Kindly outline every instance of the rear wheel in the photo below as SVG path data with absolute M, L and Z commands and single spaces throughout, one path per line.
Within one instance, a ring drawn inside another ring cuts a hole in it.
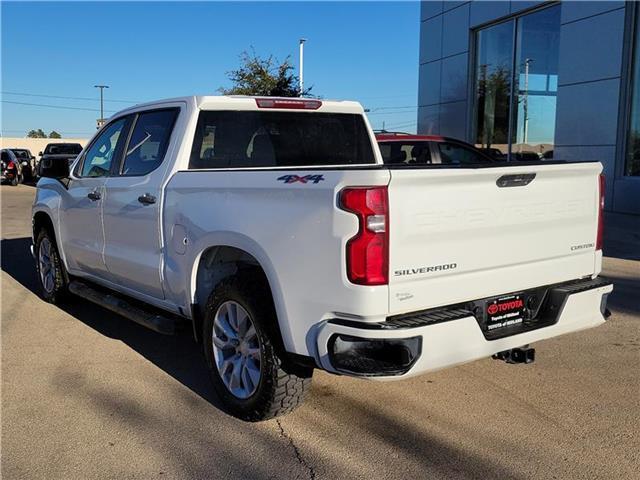
M 16 173 L 16 174 L 11 181 L 11 185 L 13 186 L 17 186 L 20 182 L 20 179 L 18 173 Z
M 67 295 L 67 276 L 53 236 L 46 228 L 42 228 L 38 234 L 35 245 L 36 265 L 43 298 L 50 303 L 57 304 Z
M 273 327 L 276 323 L 276 316 L 268 287 L 255 279 L 260 276 L 245 273 L 224 281 L 212 292 L 207 305 L 204 324 L 204 344 L 206 360 L 216 392 L 230 413 L 245 420 L 254 421 L 266 420 L 289 412 L 296 408 L 302 401 L 311 381 L 312 370 L 291 366 L 285 366 L 275 342 Z

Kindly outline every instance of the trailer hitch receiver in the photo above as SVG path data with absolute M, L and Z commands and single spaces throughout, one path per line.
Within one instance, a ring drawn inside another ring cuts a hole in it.
M 521 347 L 512 349 L 499 352 L 493 355 L 492 358 L 498 360 L 502 360 L 507 363 L 514 364 L 522 364 L 520 363 L 529 364 L 535 361 L 535 348 L 529 348 L 528 345 Z

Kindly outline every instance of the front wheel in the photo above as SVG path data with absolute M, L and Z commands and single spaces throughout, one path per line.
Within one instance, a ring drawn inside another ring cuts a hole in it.
M 284 365 L 273 338 L 275 334 L 273 326 L 277 324 L 276 314 L 268 287 L 262 281 L 256 280 L 259 276 L 244 273 L 224 281 L 212 292 L 207 305 L 204 322 L 204 340 L 205 356 L 215 390 L 229 412 L 242 419 L 250 421 L 266 420 L 292 411 L 301 403 L 311 382 L 312 370 Z
M 36 267 L 41 287 L 43 298 L 47 301 L 54 304 L 60 303 L 67 293 L 67 276 L 53 236 L 47 229 L 41 229 L 37 236 L 35 247 L 36 261 Z

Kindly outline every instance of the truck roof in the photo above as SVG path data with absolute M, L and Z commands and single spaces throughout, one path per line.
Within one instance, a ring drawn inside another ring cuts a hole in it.
M 191 104 L 201 110 L 222 110 L 226 109 L 239 110 L 258 110 L 262 108 L 285 110 L 294 109 L 300 111 L 313 111 L 333 113 L 343 113 L 364 114 L 364 110 L 359 102 L 351 101 L 318 99 L 302 97 L 273 97 L 232 95 L 234 96 L 190 96 L 165 99 L 138 104 L 118 112 L 114 116 L 120 115 L 129 111 L 180 102 Z M 320 104 L 313 108 L 289 107 L 285 105 L 296 103 Z M 258 107 L 259 100 L 275 102 L 275 106 L 267 107 Z

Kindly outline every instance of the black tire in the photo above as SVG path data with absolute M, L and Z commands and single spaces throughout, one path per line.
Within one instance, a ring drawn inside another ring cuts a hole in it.
M 62 261 L 60 257 L 54 235 L 46 228 L 42 228 L 37 235 L 34 252 L 36 257 L 35 261 L 37 274 L 41 289 L 41 296 L 48 302 L 54 304 L 60 304 L 68 295 L 68 279 L 66 271 Z M 43 282 L 43 278 L 40 271 L 40 251 L 41 245 L 46 239 L 51 246 L 50 251 L 51 268 L 53 273 L 53 288 L 49 290 L 45 286 Z
M 203 325 L 203 340 L 205 358 L 216 393 L 229 413 L 245 421 L 258 421 L 267 420 L 290 412 L 302 403 L 306 392 L 310 386 L 313 369 L 286 364 L 281 357 L 282 348 L 277 329 L 277 319 L 269 288 L 261 272 L 248 271 L 239 273 L 232 277 L 222 281 L 211 294 L 207 303 Z M 244 399 L 233 394 L 223 381 L 217 367 L 213 348 L 214 318 L 221 304 L 229 301 L 236 302 L 246 310 L 255 328 L 260 345 L 260 379 L 254 393 Z
M 18 175 L 16 172 L 16 174 L 13 178 L 11 182 L 12 187 L 13 186 L 17 186 L 20 182 L 20 180 Z

